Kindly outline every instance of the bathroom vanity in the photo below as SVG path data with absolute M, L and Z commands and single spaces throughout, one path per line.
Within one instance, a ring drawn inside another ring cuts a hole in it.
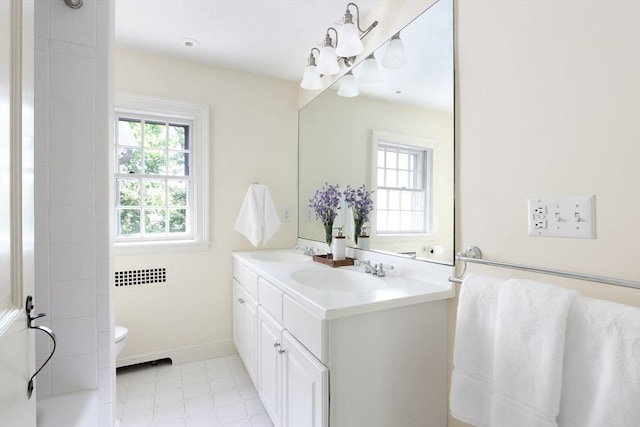
M 454 296 L 454 290 L 448 282 L 439 279 L 431 283 L 427 280 L 398 275 L 379 277 L 364 273 L 362 266 L 333 268 L 312 261 L 310 257 L 291 251 L 256 251 L 233 253 L 233 339 L 270 417 L 275 427 L 312 427 L 405 426 L 438 427 L 446 425 L 447 391 L 447 299 Z

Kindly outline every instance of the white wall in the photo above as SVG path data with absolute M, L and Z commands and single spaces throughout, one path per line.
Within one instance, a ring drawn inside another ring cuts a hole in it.
M 110 83 L 109 78 L 109 45 L 112 35 L 113 3 L 106 0 L 85 0 L 82 8 L 73 11 L 61 1 L 35 1 L 36 24 L 35 83 L 35 302 L 37 312 L 49 313 L 39 324 L 49 325 L 58 337 L 58 347 L 52 362 L 37 378 L 37 397 L 41 398 L 81 390 L 99 389 L 99 416 L 101 425 L 111 426 L 114 375 L 109 288 L 111 274 L 110 261 L 110 224 L 108 212 L 109 182 L 106 178 L 108 168 Z M 50 352 L 48 338 L 43 334 L 37 334 L 36 362 L 39 367 Z
M 233 229 L 236 217 L 249 185 L 254 182 L 268 185 L 280 216 L 284 207 L 291 211 L 291 222 L 282 222 L 282 227 L 268 243 L 267 248 L 294 247 L 297 235 L 297 83 L 222 69 L 203 64 L 151 54 L 125 48 L 117 48 L 115 63 L 115 91 L 157 98 L 181 100 L 208 105 L 210 116 L 210 219 L 211 247 L 208 251 L 195 252 L 115 256 L 115 270 L 167 267 L 167 283 L 160 286 L 135 286 L 115 289 L 116 322 L 129 328 L 129 339 L 120 359 L 119 365 L 172 356 L 174 363 L 228 354 L 236 351 L 232 345 L 231 300 L 232 294 L 231 251 L 254 249 L 248 240 Z
M 593 274 L 640 280 L 640 166 L 640 20 L 640 3 L 633 1 L 479 1 L 461 0 L 456 3 L 457 69 L 457 152 L 456 247 L 460 250 L 473 243 L 483 250 L 484 258 Z M 526 197 L 592 194 L 596 196 L 597 237 L 593 240 L 527 237 Z M 619 287 L 471 265 L 468 271 L 502 277 L 527 277 L 576 289 L 587 296 L 640 306 L 640 291 Z M 452 345 L 456 302 L 452 301 L 449 331 Z M 450 419 L 450 426 L 467 425 Z

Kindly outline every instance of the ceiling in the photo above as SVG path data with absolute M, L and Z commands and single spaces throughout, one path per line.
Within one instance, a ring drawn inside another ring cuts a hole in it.
M 300 81 L 312 47 L 321 47 L 327 27 L 341 25 L 348 0 L 116 0 L 116 26 L 115 35 L 117 44 L 237 70 L 294 81 Z M 453 88 L 452 16 L 450 7 L 446 9 L 442 1 L 431 8 L 427 19 L 417 19 L 409 32 L 408 28 L 401 33 L 409 58 L 411 45 L 415 45 L 418 53 L 410 57 L 413 64 L 419 63 L 419 67 L 411 67 L 393 77 L 387 77 L 389 87 L 384 90 L 390 93 L 401 87 L 407 93 L 429 93 L 429 98 L 423 98 L 423 105 L 440 110 L 453 111 L 452 92 L 442 88 Z M 371 16 L 380 4 L 395 0 L 358 0 L 361 27 L 366 28 L 375 20 L 381 21 L 384 17 Z M 370 96 L 394 98 L 380 89 L 370 88 Z M 186 41 L 196 41 L 193 47 L 186 46 Z M 411 69 L 420 70 L 410 75 Z M 441 46 L 446 46 L 447 52 L 443 52 Z M 448 58 L 443 66 L 442 57 Z M 355 21 L 355 9 L 351 8 Z M 404 102 L 396 97 L 395 102 Z
M 116 43 L 123 45 L 220 66 L 288 80 L 300 80 L 312 47 L 321 45 L 327 27 L 340 25 L 348 2 L 344 0 L 116 0 Z M 365 16 L 382 0 L 357 0 L 361 13 L 361 27 L 366 28 L 372 21 Z M 197 40 L 198 45 L 191 47 L 185 46 L 185 39 Z

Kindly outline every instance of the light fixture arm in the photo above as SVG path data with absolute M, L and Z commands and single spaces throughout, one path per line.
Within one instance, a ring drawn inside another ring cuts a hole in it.
M 337 30 L 333 27 L 329 27 L 326 32 L 325 41 L 325 46 L 328 46 L 335 47 L 332 42 L 333 41 L 329 33 L 330 30 L 333 30 L 335 34 L 335 44 L 337 47 L 338 39 L 338 34 Z
M 360 26 L 359 15 L 360 15 L 359 8 L 355 3 L 351 2 L 347 4 L 344 20 L 345 23 L 349 22 L 353 23 L 353 16 L 349 10 L 349 6 L 353 5 L 356 10 L 356 25 L 361 34 L 360 35 L 360 39 L 362 39 L 374 28 L 378 25 L 378 20 L 374 21 L 367 29 L 363 30 Z
M 313 53 L 314 50 L 318 52 L 318 56 L 320 54 L 320 50 L 318 48 L 314 47 L 313 47 L 310 52 L 310 54 L 308 60 L 308 65 L 311 65 L 316 66 L 316 58 Z

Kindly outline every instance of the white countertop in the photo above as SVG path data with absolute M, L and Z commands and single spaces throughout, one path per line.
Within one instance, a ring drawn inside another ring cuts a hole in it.
M 251 251 L 233 252 L 233 257 L 279 288 L 322 319 L 331 319 L 397 307 L 452 298 L 456 295 L 453 285 L 446 279 L 452 272 L 452 266 L 427 266 L 431 269 L 438 269 L 436 274 L 422 273 L 416 278 L 416 271 L 412 270 L 409 276 L 402 268 L 388 272 L 387 276 L 379 278 L 382 282 L 377 285 L 375 290 L 354 292 L 335 290 L 340 287 L 334 283 L 331 290 L 308 286 L 295 280 L 290 276 L 297 271 L 307 269 L 335 269 L 314 261 L 309 256 L 307 260 L 296 262 L 278 262 L 259 260 L 260 254 L 271 253 L 292 253 L 292 250 L 263 250 L 261 251 Z M 336 267 L 334 268 L 355 271 L 363 275 L 363 282 L 371 277 L 363 271 L 363 267 Z M 412 261 L 418 263 L 422 261 Z

